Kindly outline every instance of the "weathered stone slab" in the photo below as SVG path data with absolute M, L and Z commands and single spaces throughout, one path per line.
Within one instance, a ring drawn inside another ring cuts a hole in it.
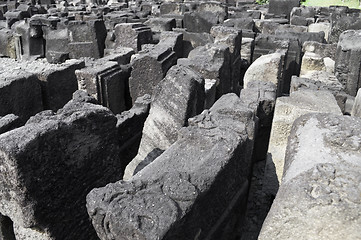
M 253 110 L 259 121 L 258 121 L 254 146 L 253 157 L 253 162 L 260 161 L 266 159 L 267 154 L 267 150 L 270 134 L 276 99 L 277 93 L 277 87 L 274 83 L 266 81 L 255 81 L 248 82 L 247 88 L 241 89 L 240 97 L 243 103 L 251 109 Z
M 119 47 L 115 49 L 105 49 L 104 54 L 105 55 L 102 59 L 106 61 L 115 61 L 120 65 L 125 65 L 130 63 L 131 57 L 135 52 L 134 51 L 132 48 L 123 47 Z
M 137 54 L 133 55 L 131 62 L 132 68 L 131 75 L 129 79 L 129 85 L 130 95 L 133 102 L 134 102 L 136 98 L 144 95 L 145 94 L 152 94 L 154 88 L 165 76 L 167 72 L 172 66 L 176 64 L 177 58 L 175 53 L 170 46 L 165 45 L 161 44 L 157 44 L 147 49 L 141 51 Z
M 361 86 L 361 75 L 360 77 L 361 66 L 359 63 L 361 59 L 361 30 L 357 31 L 353 30 L 349 30 L 344 32 L 340 35 L 339 41 L 337 46 L 337 50 L 335 62 L 335 72 L 336 76 L 343 85 L 347 94 L 354 96 L 356 96 L 357 91 Z
M 300 0 L 270 0 L 269 5 L 269 13 L 280 15 L 283 14 L 287 15 L 288 19 L 290 16 L 290 14 L 293 8 L 295 7 L 299 7 L 300 5 Z
M 115 39 L 115 47 L 121 46 L 124 47 L 129 47 L 133 49 L 133 50 L 137 52 L 141 50 L 141 45 L 151 43 L 152 41 L 152 33 L 150 28 L 142 24 L 138 23 L 121 23 L 116 25 L 114 29 Z
M 266 164 L 265 181 L 266 185 L 265 186 L 266 191 L 275 195 L 277 191 L 282 175 L 284 167 L 284 162 L 287 144 L 287 139 L 290 133 L 293 122 L 299 117 L 307 113 L 317 112 L 338 114 L 339 115 L 343 115 L 333 95 L 327 91 L 321 91 L 303 90 L 291 93 L 289 97 L 281 97 L 277 98 L 274 114 L 270 139 L 268 149 L 268 155 Z M 276 174 L 276 179 L 273 175 Z
M 8 71 L 9 65 L 4 65 L 0 64 L 0 68 L 2 73 L 4 74 L 0 74 L 0 116 L 4 116 L 8 114 L 14 114 L 20 117 L 22 121 L 26 121 L 29 117 L 43 110 L 42 92 L 41 91 L 40 83 L 36 75 L 28 73 L 22 70 L 18 70 Z
M 224 94 L 231 92 L 232 83 L 231 78 L 231 73 L 230 69 L 231 63 L 231 58 L 229 48 L 227 45 L 222 44 L 208 44 L 207 45 L 198 47 L 191 51 L 188 58 L 184 58 L 178 59 L 177 64 L 190 67 L 200 73 L 206 79 L 216 79 L 219 83 L 217 86 L 216 99 L 217 99 Z
M 337 48 L 337 44 L 326 44 L 313 41 L 307 41 L 303 43 L 303 51 L 306 52 L 306 51 L 309 52 L 315 53 L 319 55 L 323 58 L 329 57 L 330 58 L 334 60 L 335 60 L 335 56 Z
M 178 59 L 184 56 L 184 48 L 183 37 L 183 33 L 179 32 L 169 31 L 164 31 L 160 33 L 159 45 L 160 44 L 169 46 L 175 53 Z
M 308 89 L 317 91 L 318 90 L 327 90 L 331 92 L 335 97 L 340 93 L 344 91 L 342 85 L 334 75 L 326 72 L 314 72 L 311 74 L 299 77 L 295 76 L 292 77 L 291 84 L 290 93 L 296 91 L 304 89 Z
M 283 181 L 262 228 L 259 238 L 260 240 L 271 239 L 359 239 L 359 230 L 361 226 L 361 219 L 360 215 L 361 207 L 360 191 L 361 151 L 360 147 L 361 137 L 361 120 L 347 116 L 339 116 L 331 114 L 308 114 L 297 119 L 292 128 L 288 144 L 283 177 Z
M 8 114 L 0 118 L 0 134 L 11 130 L 21 126 L 22 124 L 23 123 L 21 118 L 20 117 L 13 114 Z
M 94 61 L 88 60 L 86 63 L 86 67 L 75 71 L 77 77 L 78 85 L 78 89 L 85 91 L 96 99 L 97 99 L 99 103 L 108 108 L 115 114 L 122 112 L 126 109 L 126 88 L 129 77 L 129 70 L 125 68 L 123 69 L 119 66 L 117 62 L 104 61 L 100 60 L 98 61 Z
M 186 67 L 176 65 L 169 70 L 166 76 L 155 89 L 153 94 L 153 98 L 149 115 L 144 125 L 142 138 L 137 156 L 131 162 L 127 167 L 123 178 L 127 180 L 133 175 L 136 168 L 147 156 L 156 149 L 164 151 L 174 143 L 177 139 L 178 130 L 187 124 L 189 118 L 198 114 L 203 110 L 205 97 L 204 94 L 204 79 L 196 72 Z
M 248 183 L 247 179 L 253 140 L 254 124 L 254 117 L 251 111 L 243 106 L 240 99 L 234 94 L 227 94 L 217 101 L 210 110 L 203 113 L 190 121 L 190 126 L 183 129 L 177 141 L 157 159 L 137 174 L 128 182 L 120 181 L 110 184 L 105 187 L 92 190 L 87 197 L 87 207 L 94 226 L 101 239 L 113 238 L 118 239 L 126 238 L 131 239 L 198 239 L 216 238 L 217 230 L 222 230 L 222 224 L 234 210 L 242 208 L 235 203 L 244 199 Z
M 107 33 L 103 20 L 90 20 L 85 22 L 81 21 L 71 21 L 68 23 L 69 39 L 69 54 L 70 58 L 90 57 L 93 58 L 100 58 L 104 56 L 105 41 Z
M 246 72 L 243 80 L 244 84 L 244 88 L 247 88 L 249 83 L 256 81 L 260 81 L 271 82 L 278 88 L 276 93 L 279 97 L 282 93 L 283 85 L 283 79 L 284 59 L 285 55 L 281 52 L 277 52 L 270 54 L 261 56 L 252 63 Z
M 10 57 L 14 59 L 16 58 L 16 54 L 15 41 L 14 33 L 12 30 L 4 28 L 5 29 L 0 29 L 0 55 Z
M 0 135 L 0 182 L 0 212 L 4 215 L 10 217 L 16 226 L 20 226 L 18 234 L 34 234 L 33 229 L 48 239 L 97 239 L 85 210 L 85 196 L 89 190 L 120 179 L 124 167 L 119 159 L 119 151 L 116 127 L 116 117 L 107 109 L 99 105 L 92 104 L 96 100 L 79 91 L 74 94 L 74 99 L 55 114 L 51 111 L 44 111 L 31 118 L 24 126 Z
M 188 32 L 183 29 L 177 29 L 174 31 L 181 32 L 183 35 L 183 53 L 182 57 L 186 58 L 192 50 L 200 46 L 204 46 L 204 45 L 213 43 L 214 41 L 213 37 L 208 33 L 198 33 Z
M 361 118 L 361 88 L 360 88 L 357 93 L 353 107 L 352 106 L 351 116 L 353 116 Z
M 313 23 L 308 26 L 308 32 L 319 32 L 323 31 L 325 33 L 325 37 L 324 37 L 326 42 L 328 42 L 329 36 L 331 29 L 331 23 L 323 22 L 319 22 L 321 23 Z
M 172 31 L 172 29 L 176 27 L 176 22 L 174 18 L 171 18 L 159 17 L 157 18 L 151 18 L 145 22 L 144 23 L 144 24 L 149 26 L 153 32 Z

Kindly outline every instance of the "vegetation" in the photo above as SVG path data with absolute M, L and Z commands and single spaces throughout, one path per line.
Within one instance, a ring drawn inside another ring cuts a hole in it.
M 269 0 L 256 0 L 256 3 L 261 5 L 265 4 L 269 4 Z
M 332 5 L 347 6 L 350 8 L 360 8 L 360 0 L 303 0 L 302 3 L 302 5 L 309 6 L 327 6 L 325 7 Z

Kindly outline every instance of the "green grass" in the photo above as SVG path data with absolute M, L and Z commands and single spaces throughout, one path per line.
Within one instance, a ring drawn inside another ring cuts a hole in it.
M 325 7 L 332 5 L 347 6 L 350 8 L 359 8 L 360 10 L 360 4 L 359 0 L 306 0 L 306 1 L 302 3 L 302 5 L 309 6 L 327 6 Z

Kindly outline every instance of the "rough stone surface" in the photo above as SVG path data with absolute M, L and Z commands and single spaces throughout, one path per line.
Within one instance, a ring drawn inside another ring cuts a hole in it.
M 10 72 L 6 71 L 5 65 L 0 65 L 0 70 L 2 74 L 0 72 L 0 116 L 4 116 L 8 114 L 14 114 L 20 117 L 22 121 L 26 121 L 29 117 L 43 110 L 42 92 L 41 91 L 40 83 L 36 75 L 26 72 L 20 69 Z
M 127 167 L 124 177 L 125 181 L 132 176 L 137 165 L 147 157 L 147 155 L 156 149 L 165 150 L 177 140 L 178 129 L 188 124 L 188 119 L 198 114 L 203 110 L 205 97 L 204 94 L 204 79 L 196 72 L 184 66 L 174 66 L 169 71 L 166 76 L 155 89 L 153 94 L 153 98 L 149 115 L 144 125 L 142 138 L 137 156 L 132 161 Z
M 265 190 L 275 194 L 276 194 L 282 175 L 288 137 L 293 123 L 297 118 L 304 114 L 314 112 L 332 113 L 342 115 L 342 113 L 333 95 L 327 91 L 323 91 L 304 90 L 291 93 L 289 97 L 283 97 L 277 98 L 268 149 L 268 153 L 266 165 L 266 181 L 268 181 L 266 188 L 271 188 Z M 275 173 L 277 177 L 275 179 L 274 175 Z
M 339 41 L 337 47 L 337 52 L 335 62 L 335 73 L 337 77 L 343 85 L 347 94 L 354 96 L 356 96 L 357 91 L 361 86 L 361 75 L 360 77 L 361 65 L 359 64 L 361 57 L 361 30 L 358 31 L 354 30 L 350 30 L 343 32 L 340 36 Z
M 111 181 L 120 180 L 124 167 L 119 158 L 119 151 L 116 127 L 116 117 L 107 109 L 99 105 L 93 105 L 94 99 L 88 96 L 82 91 L 74 92 L 74 99 L 67 104 L 55 114 L 50 110 L 41 112 L 30 119 L 24 126 L 0 135 L 0 212 L 11 219 L 16 225 L 21 227 L 20 232 L 32 234 L 32 228 L 51 239 L 97 239 L 87 215 L 85 208 L 85 196 L 92 188 L 102 186 Z
M 353 116 L 361 118 L 361 88 L 360 88 L 357 93 L 353 107 L 352 106 L 351 116 Z
M 268 215 L 263 225 L 259 240 L 271 239 L 360 239 L 361 219 L 360 215 L 361 207 L 360 190 L 361 152 L 361 120 L 347 116 L 338 116 L 330 114 L 309 114 L 298 119 L 293 125 L 289 140 L 285 162 L 285 168 L 282 183 Z
M 334 75 L 326 73 L 327 72 L 312 72 L 314 73 L 310 74 L 300 77 L 294 76 L 292 78 L 291 84 L 290 93 L 303 89 L 316 90 L 314 91 L 321 90 L 327 90 L 334 94 L 334 96 L 335 96 L 341 92 L 343 92 L 343 88 L 342 85 Z
M 0 117 L 0 134 L 4 133 L 5 132 L 9 131 L 13 129 L 21 126 L 23 122 L 20 118 L 20 117 L 13 114 L 9 114 L 2 117 Z
M 284 62 L 283 60 L 282 53 L 277 52 L 272 54 L 264 55 L 255 60 L 248 69 L 245 74 L 243 82 L 244 82 L 244 87 L 247 88 L 249 83 L 256 81 L 263 81 L 270 82 L 276 85 L 278 90 L 277 91 L 277 95 L 281 94 L 283 86 L 282 78 Z
M 146 94 L 152 94 L 154 88 L 165 76 L 167 72 L 172 66 L 176 64 L 177 57 L 171 46 L 167 45 L 160 44 L 153 46 L 151 46 L 147 49 L 142 50 L 137 54 L 132 56 L 131 65 L 132 63 L 132 70 L 131 75 L 129 79 L 129 85 L 130 95 L 133 102 L 137 99 L 135 98 L 142 96 Z
M 241 208 L 233 203 L 240 199 L 244 199 L 248 183 L 248 169 L 254 136 L 254 117 L 252 111 L 244 107 L 238 97 L 234 94 L 227 94 L 217 101 L 210 110 L 203 113 L 190 120 L 190 126 L 182 129 L 178 140 L 158 158 L 138 173 L 129 181 L 119 181 L 91 191 L 87 197 L 87 207 L 94 226 L 101 239 L 197 239 L 215 238 L 217 227 L 222 230 L 222 223 L 233 210 Z
M 328 57 L 334 60 L 335 60 L 335 56 L 337 48 L 337 44 L 329 44 L 321 43 L 314 41 L 307 41 L 303 43 L 303 51 L 306 52 L 312 52 L 317 54 L 324 58 Z

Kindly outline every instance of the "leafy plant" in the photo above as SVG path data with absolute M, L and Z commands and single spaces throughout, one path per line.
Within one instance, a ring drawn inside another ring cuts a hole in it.
M 261 5 L 268 4 L 269 4 L 269 0 L 256 0 L 256 3 Z

